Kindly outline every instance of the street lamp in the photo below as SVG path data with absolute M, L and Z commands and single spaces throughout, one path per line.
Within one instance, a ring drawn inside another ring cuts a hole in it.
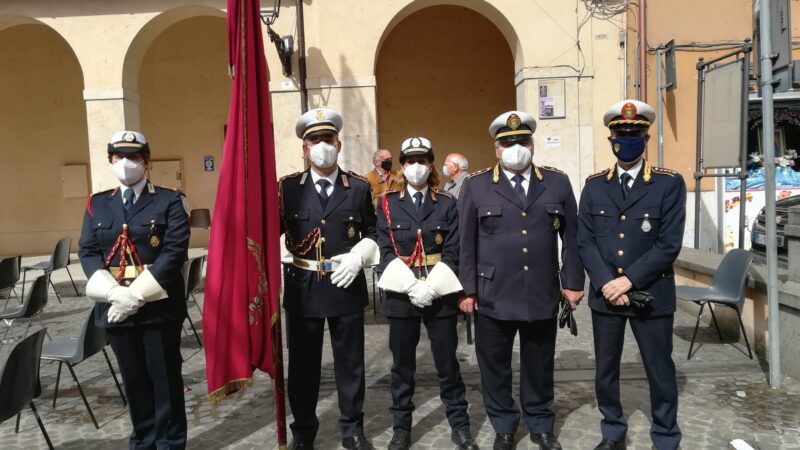
M 293 52 L 293 36 L 289 35 L 281 37 L 270 27 L 279 16 L 281 0 L 274 0 L 271 7 L 263 7 L 259 10 L 262 21 L 267 27 L 267 32 L 271 40 L 274 44 L 281 62 L 284 76 L 288 77 L 292 75 L 291 59 Z

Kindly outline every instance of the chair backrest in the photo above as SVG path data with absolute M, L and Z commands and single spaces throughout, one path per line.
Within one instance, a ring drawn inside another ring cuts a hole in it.
M 20 276 L 21 256 L 15 256 L 0 260 L 0 290 L 11 288 L 15 286 L 19 280 Z
M 25 299 L 24 300 L 24 311 L 20 318 L 30 318 L 41 312 L 47 304 L 48 300 L 48 279 L 47 275 L 41 275 L 34 280 L 32 287 L 28 291 Z
M 737 305 L 743 304 L 745 297 L 745 291 L 748 272 L 753 258 L 751 252 L 741 249 L 733 249 L 724 256 L 713 277 L 712 286 L 720 292 L 737 299 Z
M 189 294 L 194 292 L 200 287 L 202 280 L 202 273 L 205 257 L 201 255 L 201 257 L 192 258 L 191 263 L 188 274 L 188 280 L 186 281 L 187 287 L 186 295 L 188 296 Z
M 190 290 L 188 290 L 189 286 L 189 276 L 191 268 L 194 258 L 189 258 L 183 265 L 181 269 L 181 273 L 183 278 L 184 284 L 184 298 L 188 298 Z
M 60 269 L 69 266 L 70 250 L 72 238 L 70 237 L 66 237 L 59 240 L 51 256 L 51 262 L 52 270 Z
M 45 331 L 42 329 L 21 340 L 12 350 L 0 376 L 0 423 L 15 416 L 26 407 L 38 395 L 39 379 L 39 364 Z
M 79 346 L 82 352 L 79 356 L 81 361 L 88 358 L 101 351 L 107 343 L 106 333 L 106 329 L 95 326 L 95 306 L 89 313 L 85 321 L 79 340 Z

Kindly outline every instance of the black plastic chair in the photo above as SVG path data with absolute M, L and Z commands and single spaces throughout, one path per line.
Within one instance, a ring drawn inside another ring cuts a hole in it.
M 90 416 L 96 428 L 100 428 L 98 424 L 73 367 L 101 351 L 104 356 L 124 405 L 128 405 L 127 402 L 111 362 L 105 349 L 107 342 L 105 328 L 95 327 L 94 310 L 92 308 L 84 324 L 80 337 L 74 338 L 59 339 L 45 344 L 42 350 L 41 359 L 59 362 L 53 398 L 53 407 L 55 408 L 58 392 L 62 365 L 66 364 L 75 382 L 79 392 Z
M 204 256 L 191 258 L 185 262 L 182 268 L 182 273 L 185 285 L 185 297 L 187 304 L 191 301 L 195 303 L 195 305 L 202 314 L 202 311 L 193 294 L 198 291 L 202 280 L 202 272 L 204 261 Z M 193 331 L 198 344 L 202 347 L 203 345 L 202 341 L 191 318 L 187 308 L 187 318 Z
M 23 339 L 27 334 L 32 322 L 35 318 L 45 329 L 44 323 L 39 315 L 47 304 L 48 298 L 48 294 L 47 275 L 42 275 L 35 280 L 32 287 L 24 299 L 22 305 L 16 305 L 0 313 L 0 318 L 6 322 L 6 331 L 0 344 L 1 349 L 10 331 L 14 320 L 19 319 L 27 319 L 27 326 L 23 334 Z M 49 333 L 45 331 L 49 337 Z
M 19 418 L 23 409 L 27 406 L 32 410 L 49 449 L 54 448 L 33 401 L 42 393 L 39 381 L 39 373 L 40 359 L 45 329 L 36 332 L 19 342 L 12 350 L 0 376 L 0 423 L 12 417 L 17 416 L 17 432 L 19 428 Z
M 80 295 L 76 285 L 72 277 L 68 267 L 70 263 L 70 250 L 72 238 L 66 236 L 58 242 L 52 254 L 49 262 L 45 261 L 29 266 L 23 267 L 23 294 L 25 287 L 24 287 L 27 271 L 32 270 L 42 270 L 47 277 L 49 283 L 52 287 L 60 304 L 61 298 L 51 280 L 51 275 L 55 270 L 66 269 L 76 294 L 76 297 Z
M 752 261 L 752 254 L 746 250 L 734 249 L 725 255 L 714 274 L 711 286 L 707 288 L 680 286 L 676 286 L 676 296 L 682 300 L 691 301 L 700 306 L 688 354 L 687 360 L 691 359 L 700 319 L 707 303 L 712 316 L 712 320 L 721 342 L 723 338 L 714 313 L 713 305 L 720 305 L 733 309 L 736 313 L 746 345 L 749 358 L 753 357 L 741 316 L 741 309 L 745 300 L 745 293 L 748 271 Z
M 15 288 L 20 278 L 21 262 L 21 255 L 20 255 L 0 260 L 0 292 L 6 291 L 8 294 L 6 298 L 6 302 L 3 311 L 7 308 L 12 293 L 17 296 Z

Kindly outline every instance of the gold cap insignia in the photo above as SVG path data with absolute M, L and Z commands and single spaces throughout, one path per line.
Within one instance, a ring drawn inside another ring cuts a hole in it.
M 515 114 L 511 114 L 507 120 L 506 125 L 513 130 L 516 130 L 521 124 L 521 120 L 518 115 Z
M 621 110 L 621 114 L 624 119 L 629 120 L 633 120 L 636 118 L 638 111 L 634 103 L 626 103 Z
M 134 142 L 135 140 L 135 135 L 131 132 L 126 132 L 123 137 L 123 139 L 127 142 Z
M 321 121 L 325 119 L 325 115 L 323 111 L 320 110 L 316 112 L 316 119 L 319 121 Z

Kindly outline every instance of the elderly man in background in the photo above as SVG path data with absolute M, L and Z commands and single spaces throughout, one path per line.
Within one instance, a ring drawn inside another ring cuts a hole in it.
M 403 186 L 402 181 L 398 182 L 398 173 L 392 171 L 392 156 L 389 150 L 383 149 L 379 149 L 373 155 L 373 161 L 374 169 L 364 176 L 369 183 L 371 188 L 373 204 L 376 205 L 378 197 L 386 190 L 400 190 Z
M 458 199 L 462 184 L 469 177 L 468 168 L 468 161 L 462 154 L 456 153 L 449 153 L 446 157 L 442 170 L 443 175 L 450 179 L 446 182 L 443 189 L 457 199 Z

